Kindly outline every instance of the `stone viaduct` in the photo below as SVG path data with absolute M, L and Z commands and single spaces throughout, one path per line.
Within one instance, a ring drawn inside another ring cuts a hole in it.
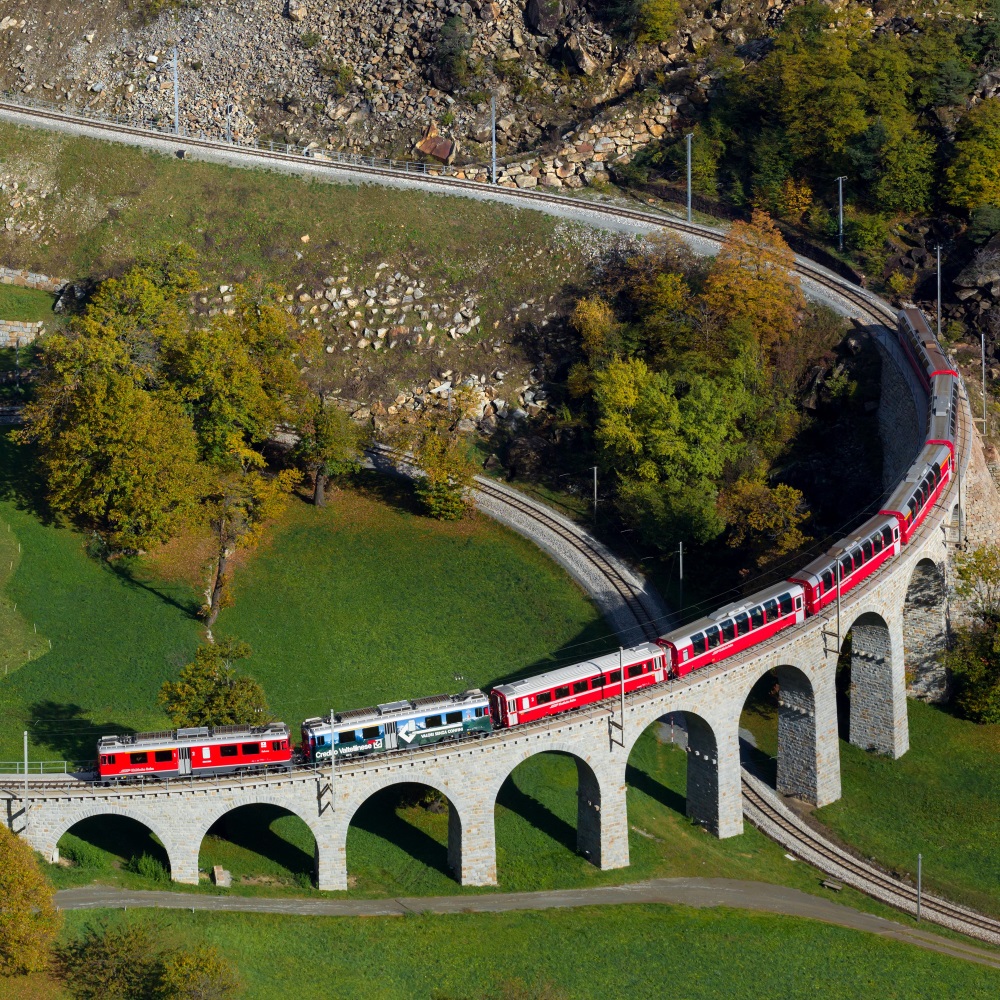
M 449 806 L 448 859 L 461 884 L 488 885 L 497 883 L 494 808 L 501 785 L 520 763 L 538 753 L 553 752 L 572 756 L 578 771 L 577 849 L 597 866 L 608 870 L 629 865 L 626 769 L 630 751 L 644 730 L 668 714 L 683 715 L 688 732 L 687 813 L 720 837 L 738 836 L 743 828 L 739 733 L 741 712 L 753 686 L 771 670 L 779 686 L 777 789 L 820 806 L 837 800 L 841 792 L 835 681 L 838 655 L 849 633 L 851 637 L 850 743 L 897 758 L 908 750 L 905 670 L 912 585 L 923 595 L 917 610 L 923 636 L 944 630 L 944 585 L 949 547 L 965 524 L 960 496 L 985 490 L 986 467 L 965 406 L 962 470 L 902 555 L 842 600 L 840 634 L 834 614 L 808 620 L 748 654 L 626 698 L 623 714 L 617 700 L 475 741 L 337 765 L 336 771 L 299 769 L 280 776 L 173 782 L 143 787 L 104 788 L 69 784 L 24 790 L 13 784 L 1 789 L 8 824 L 47 858 L 57 860 L 59 837 L 82 819 L 105 815 L 125 816 L 143 823 L 164 845 L 175 882 L 197 883 L 200 845 L 212 825 L 230 811 L 249 804 L 271 804 L 301 817 L 315 837 L 317 886 L 324 890 L 348 887 L 347 836 L 353 815 L 376 791 L 401 783 L 419 783 L 441 792 Z M 928 399 L 884 334 L 882 429 L 889 486 L 912 461 L 922 441 Z

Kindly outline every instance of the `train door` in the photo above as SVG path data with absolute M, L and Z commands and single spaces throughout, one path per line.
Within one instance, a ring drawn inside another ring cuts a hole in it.
M 396 730 L 396 722 L 386 722 L 384 726 L 385 742 L 385 749 L 390 750 L 396 749 L 397 745 Z
M 180 775 L 187 775 L 191 774 L 190 747 L 180 747 L 178 750 L 178 771 Z

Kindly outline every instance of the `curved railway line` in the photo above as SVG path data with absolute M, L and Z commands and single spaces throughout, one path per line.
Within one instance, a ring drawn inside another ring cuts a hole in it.
M 478 196 L 521 207 L 557 207 L 565 213 L 582 212 L 719 243 L 724 231 L 651 211 L 529 190 L 507 189 L 429 172 L 423 165 L 366 164 L 361 158 L 319 159 L 293 153 L 172 134 L 118 122 L 0 99 L 0 110 L 45 127 L 90 129 L 118 141 L 135 139 L 242 158 L 242 165 L 292 164 L 322 175 L 323 170 L 381 181 L 408 181 L 422 188 L 459 195 Z M 786 807 L 775 792 L 747 771 L 743 772 L 744 810 L 748 820 L 791 852 L 837 880 L 907 913 L 916 913 L 917 888 L 831 843 Z M 540 506 L 480 477 L 476 487 L 496 503 L 505 505 L 521 516 L 537 521 L 588 562 L 629 610 L 647 640 L 659 635 L 656 612 L 648 606 L 648 597 L 616 568 L 586 534 L 570 530 Z M 895 323 L 895 312 L 879 299 L 799 254 L 795 265 L 800 276 L 827 290 L 857 311 L 857 318 L 876 325 Z M 1000 945 L 1000 921 L 929 894 L 921 895 L 921 915 L 930 921 L 984 941 Z M 31 788 L 67 789 L 67 781 L 29 781 Z M 5 775 L 0 784 L 18 784 L 24 779 Z

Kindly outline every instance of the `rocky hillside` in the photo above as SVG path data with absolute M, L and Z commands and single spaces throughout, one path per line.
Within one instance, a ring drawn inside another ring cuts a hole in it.
M 695 51 L 721 32 L 739 44 L 745 37 L 733 0 L 692 10 L 670 42 L 638 49 L 579 0 L 394 0 L 345 3 L 341 0 L 216 0 L 168 8 L 150 18 L 147 0 L 81 0 L 69 9 L 53 10 L 32 0 L 7 0 L 0 23 L 0 88 L 63 104 L 88 107 L 140 120 L 173 118 L 172 48 L 177 45 L 181 121 L 189 131 L 225 135 L 227 105 L 232 105 L 228 123 L 235 137 L 298 142 L 371 153 L 408 154 L 433 121 L 453 146 L 445 155 L 484 161 L 489 150 L 489 94 L 497 95 L 501 155 L 538 148 L 653 80 L 688 69 Z M 683 83 L 697 89 L 694 76 Z

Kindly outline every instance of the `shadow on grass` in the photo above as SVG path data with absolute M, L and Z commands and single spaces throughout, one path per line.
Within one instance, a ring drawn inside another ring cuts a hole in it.
M 626 768 L 626 784 L 642 792 L 665 807 L 683 816 L 686 816 L 686 797 L 664 785 L 644 771 L 630 763 Z
M 574 827 L 554 814 L 548 807 L 518 787 L 512 777 L 508 777 L 502 786 L 497 798 L 497 804 L 509 810 L 522 818 L 538 830 L 574 853 L 577 848 L 577 832 Z
M 238 847 L 259 855 L 280 866 L 294 875 L 312 876 L 314 867 L 314 857 L 298 845 L 291 843 L 271 828 L 276 819 L 295 814 L 276 806 L 262 804 L 239 807 L 221 817 L 208 831 L 208 835 L 222 839 Z
M 382 503 L 398 511 L 417 516 L 427 516 L 417 496 L 411 480 L 407 476 L 389 471 L 363 470 L 351 476 L 350 484 L 357 492 L 368 499 Z
M 16 444 L 12 437 L 14 429 L 9 427 L 0 427 L 0 499 L 14 502 L 18 509 L 32 513 L 43 524 L 53 524 L 54 515 L 46 500 L 44 483 L 38 471 L 35 448 Z
M 43 700 L 28 706 L 31 719 L 30 732 L 35 742 L 51 749 L 69 761 L 93 761 L 96 757 L 98 739 L 102 736 L 116 734 L 132 734 L 135 730 L 123 724 L 112 722 L 96 723 L 85 715 L 85 708 L 75 704 Z
M 421 785 L 401 784 L 383 790 L 370 797 L 356 812 L 351 825 L 370 833 L 397 847 L 418 862 L 451 878 L 455 876 L 449 865 L 447 847 L 439 842 L 422 830 L 408 822 L 398 814 L 397 809 L 400 805 L 408 805 L 423 798 L 429 789 Z
M 169 872 L 169 860 L 165 848 L 148 828 L 138 821 L 123 816 L 111 815 L 99 815 L 81 821 L 70 828 L 58 842 L 61 855 L 79 864 L 81 868 L 111 868 L 109 859 L 95 852 L 104 852 L 126 861 L 148 855 L 161 864 Z M 82 847 L 66 837 L 76 838 L 94 850 Z
M 110 560 L 104 559 L 103 566 L 129 587 L 146 592 L 156 597 L 164 603 L 181 611 L 184 615 L 193 620 L 200 620 L 201 605 L 197 599 L 186 601 L 179 600 L 175 597 L 151 584 L 136 574 L 134 562 L 130 559 L 118 559 Z

